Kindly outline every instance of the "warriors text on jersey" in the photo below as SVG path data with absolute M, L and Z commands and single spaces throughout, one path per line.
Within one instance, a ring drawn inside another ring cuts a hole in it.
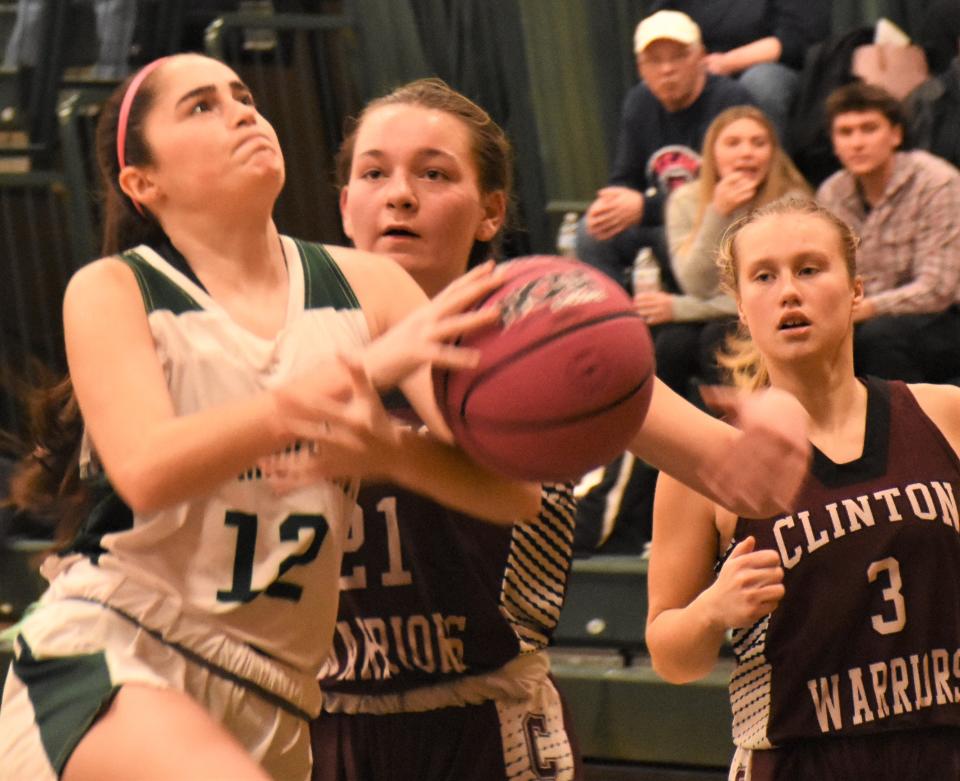
M 762 749 L 816 736 L 852 736 L 929 727 L 960 728 L 960 461 L 941 432 L 924 413 L 906 384 L 869 379 L 866 430 L 862 457 L 840 465 L 818 452 L 793 514 L 760 522 L 738 519 L 735 540 L 754 535 L 759 548 L 778 550 L 785 572 L 785 597 L 771 615 L 733 635 L 738 664 L 730 684 L 735 743 L 746 749 Z
M 325 655 L 334 622 L 342 542 L 352 505 L 340 487 L 331 483 L 314 484 L 278 498 L 262 481 L 254 467 L 203 498 L 184 502 L 143 517 L 133 517 L 107 486 L 72 550 L 94 562 L 107 580 L 112 572 L 164 593 L 182 610 L 198 616 L 258 650 L 302 670 L 316 670 Z M 273 339 L 258 337 L 240 326 L 209 296 L 172 246 L 163 247 L 164 255 L 144 245 L 122 255 L 138 280 L 156 347 L 176 413 L 182 415 L 246 398 L 309 370 L 338 351 L 355 351 L 370 340 L 366 322 L 355 296 L 332 257 L 320 246 L 281 238 L 290 280 L 286 322 Z M 48 562 L 47 574 L 57 574 L 59 593 L 70 593 L 72 555 Z M 118 606 L 96 594 L 76 594 Z M 163 625 L 150 627 L 162 633 Z

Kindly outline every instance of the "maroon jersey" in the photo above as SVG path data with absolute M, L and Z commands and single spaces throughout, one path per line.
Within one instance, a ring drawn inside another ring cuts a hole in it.
M 368 695 L 387 694 L 498 669 L 520 654 L 545 648 L 559 619 L 572 555 L 574 504 L 571 485 L 547 485 L 542 488 L 542 511 L 536 520 L 509 526 L 496 525 L 466 516 L 394 485 L 369 485 L 361 489 L 359 500 L 363 516 L 357 515 L 344 546 L 339 613 L 331 652 L 319 679 L 324 691 Z
M 868 379 L 866 434 L 861 458 L 838 465 L 815 449 L 812 467 L 793 514 L 764 521 L 738 520 L 735 539 L 755 535 L 759 547 L 777 550 L 784 566 L 786 595 L 774 612 L 749 629 L 735 631 L 733 640 L 738 664 L 730 684 L 735 743 L 744 748 L 761 749 L 811 737 L 861 735 L 929 727 L 960 728 L 960 526 L 957 499 L 960 494 L 960 463 L 952 448 L 903 383 Z

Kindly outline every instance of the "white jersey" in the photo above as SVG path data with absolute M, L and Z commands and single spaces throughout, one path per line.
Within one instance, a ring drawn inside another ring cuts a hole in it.
M 264 483 L 253 464 L 249 471 L 222 485 L 206 498 L 192 500 L 143 516 L 133 516 L 107 485 L 71 551 L 95 562 L 107 582 L 120 575 L 167 594 L 184 613 L 202 617 L 227 634 L 301 670 L 315 670 L 327 653 L 337 613 L 337 589 L 343 540 L 354 505 L 341 486 L 326 481 L 277 497 Z M 150 247 L 140 246 L 121 256 L 137 276 L 148 314 L 149 324 L 177 414 L 183 415 L 249 397 L 309 369 L 335 352 L 355 352 L 371 338 L 355 295 L 331 256 L 319 245 L 281 238 L 288 267 L 289 295 L 286 322 L 274 339 L 259 338 L 241 326 L 193 279 Z M 57 594 L 70 593 L 72 555 L 45 564 L 45 574 L 57 575 Z M 111 604 L 99 594 L 75 594 Z M 163 633 L 163 625 L 149 628 Z

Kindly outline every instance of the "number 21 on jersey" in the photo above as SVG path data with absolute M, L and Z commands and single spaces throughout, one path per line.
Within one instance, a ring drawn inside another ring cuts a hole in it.
M 409 585 L 412 581 L 411 572 L 404 568 L 397 508 L 397 500 L 395 496 L 386 496 L 377 503 L 376 508 L 380 517 L 385 525 L 388 562 L 387 569 L 380 573 L 380 586 L 398 586 Z M 364 544 L 365 532 L 365 517 L 358 506 L 352 515 L 348 534 L 344 546 L 344 555 L 358 552 Z M 340 590 L 367 588 L 367 565 L 357 565 L 348 573 L 344 573 L 340 579 Z

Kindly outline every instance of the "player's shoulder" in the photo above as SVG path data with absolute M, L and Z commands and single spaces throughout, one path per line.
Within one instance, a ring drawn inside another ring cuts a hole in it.
M 944 384 L 920 383 L 911 383 L 907 386 L 922 407 L 930 407 L 935 410 L 942 408 L 947 409 L 955 413 L 959 412 L 957 405 L 960 401 L 960 386 Z
M 349 285 L 353 290 L 368 320 L 374 335 L 381 333 L 411 310 L 425 302 L 426 296 L 410 275 L 391 257 L 361 250 L 339 246 L 326 246 L 327 250 L 340 268 Z
M 356 281 L 360 284 L 388 287 L 394 284 L 412 284 L 409 274 L 393 259 L 383 255 L 348 247 L 333 245 L 325 245 L 326 250 L 345 274 L 352 284 Z
M 86 264 L 74 272 L 68 283 L 65 294 L 65 303 L 74 299 L 107 296 L 117 289 L 135 291 L 137 287 L 133 271 L 119 256 L 113 255 L 103 257 Z
M 105 332 L 124 330 L 124 325 L 144 316 L 145 306 L 139 283 L 133 270 L 118 257 L 112 256 L 92 261 L 74 272 L 64 292 L 62 308 L 65 333 L 69 342 L 72 334 L 85 334 L 90 338 L 99 339 Z
M 922 410 L 944 434 L 956 450 L 960 453 L 960 387 L 953 385 L 917 383 L 907 385 Z

